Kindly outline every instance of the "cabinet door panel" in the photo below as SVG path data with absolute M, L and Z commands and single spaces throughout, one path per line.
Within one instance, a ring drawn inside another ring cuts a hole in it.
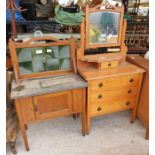
M 71 91 L 65 91 L 63 92 L 55 93 L 39 96 L 34 97 L 34 108 L 36 116 L 36 118 L 41 119 L 54 117 L 63 115 L 71 113 L 72 105 L 72 98 Z

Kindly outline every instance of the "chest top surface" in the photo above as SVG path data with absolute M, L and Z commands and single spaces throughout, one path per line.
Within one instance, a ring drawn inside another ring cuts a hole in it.
M 14 80 L 12 83 L 11 98 L 14 99 L 25 97 L 27 97 L 41 95 L 45 94 L 50 93 L 61 91 L 74 89 L 87 87 L 87 83 L 78 75 L 72 74 L 69 75 L 55 76 L 44 78 L 30 79 L 22 80 L 18 83 Z
M 143 69 L 139 67 L 129 63 L 130 62 L 125 61 L 125 62 L 120 63 L 120 65 L 116 67 L 112 68 L 108 69 L 110 68 L 104 69 L 98 69 L 93 66 L 93 64 L 89 63 L 85 63 L 81 64 L 78 68 L 78 71 L 80 74 L 84 79 L 89 81 L 90 80 L 95 80 L 95 79 L 111 77 L 127 75 L 132 74 L 136 74 L 145 72 L 145 70 L 143 70 Z

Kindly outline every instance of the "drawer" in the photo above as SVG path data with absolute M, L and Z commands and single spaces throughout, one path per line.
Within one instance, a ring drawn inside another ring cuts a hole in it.
M 92 80 L 90 83 L 91 91 L 95 91 L 94 92 L 101 90 L 106 90 L 117 89 L 124 86 L 130 87 L 134 86 L 132 87 L 137 87 L 138 85 L 139 80 L 140 78 L 140 74 L 133 74 L 135 75 L 121 76 L 117 77 L 103 78 L 95 80 Z
M 70 114 L 72 110 L 72 92 L 70 91 L 64 91 L 62 92 L 54 93 L 45 95 L 37 96 L 33 97 L 34 103 L 34 109 L 37 120 L 38 119 L 50 118 L 58 116 L 62 116 L 68 114 Z
M 98 102 L 110 101 L 119 99 L 119 98 L 123 99 L 121 98 L 133 98 L 137 96 L 138 91 L 138 87 L 132 87 L 134 86 L 130 87 L 127 86 L 123 87 L 122 87 L 118 89 L 104 90 L 97 90 L 96 92 L 92 92 L 91 95 L 91 103 Z
M 110 62 L 103 62 L 100 64 L 100 68 L 103 69 L 107 68 L 111 68 L 115 67 L 119 65 L 119 61 L 114 61 Z
M 129 98 L 131 99 L 119 100 L 116 102 L 112 101 L 101 103 L 103 104 L 98 103 L 90 104 L 90 112 L 91 116 L 95 116 L 111 113 L 121 111 L 134 108 L 136 104 L 136 98 L 131 98 L 133 99 Z

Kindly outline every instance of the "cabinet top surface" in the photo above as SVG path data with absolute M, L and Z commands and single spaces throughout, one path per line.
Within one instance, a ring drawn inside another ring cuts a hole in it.
M 95 79 L 111 77 L 127 75 L 132 74 L 142 73 L 146 71 L 145 70 L 139 67 L 129 63 L 130 62 L 122 62 L 119 66 L 112 68 L 108 69 L 110 68 L 104 69 L 98 69 L 93 66 L 92 63 L 85 63 L 78 66 L 78 71 L 81 76 L 86 80 L 88 81 L 91 80 L 95 80 Z
M 15 79 L 12 83 L 11 94 L 11 98 L 14 99 L 25 97 L 36 96 L 45 94 L 50 93 L 66 90 L 69 90 L 74 89 L 87 87 L 87 84 L 80 76 L 72 74 L 71 75 L 55 76 L 45 78 L 41 78 L 31 79 L 21 80 L 20 82 L 16 82 Z

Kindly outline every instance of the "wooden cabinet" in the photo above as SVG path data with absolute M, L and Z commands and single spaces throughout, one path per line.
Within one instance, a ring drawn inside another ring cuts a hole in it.
M 135 121 L 136 116 L 137 106 L 140 89 L 144 70 L 127 62 L 122 62 L 119 66 L 112 68 L 103 69 L 99 69 L 95 68 L 92 64 L 84 64 L 81 66 L 79 66 L 78 70 L 81 75 L 84 79 L 88 81 L 87 96 L 87 127 L 86 132 L 89 133 L 90 131 L 90 121 L 91 117 L 94 117 L 111 113 L 130 109 L 132 110 L 131 117 L 131 122 Z
M 21 130 L 26 150 L 30 149 L 29 148 L 25 128 L 28 124 L 57 117 L 59 117 L 74 114 L 81 113 L 82 134 L 85 135 L 85 129 L 86 113 L 85 109 L 86 103 L 86 90 L 87 84 L 81 77 L 76 74 L 77 72 L 75 57 L 75 42 L 74 38 L 63 40 L 59 40 L 52 37 L 44 36 L 37 38 L 32 38 L 24 42 L 20 42 L 14 41 L 10 39 L 9 45 L 11 53 L 11 57 L 13 64 L 15 75 L 15 79 L 12 84 L 11 98 L 15 100 L 15 103 L 19 120 Z
M 58 76 L 39 79 L 24 80 L 20 83 L 15 83 L 17 82 L 13 81 L 12 88 L 11 96 L 14 100 L 15 98 L 15 103 L 22 133 L 26 150 L 30 149 L 29 148 L 25 129 L 25 126 L 31 123 L 34 123 L 40 121 L 46 120 L 57 117 L 80 113 L 82 114 L 82 118 L 81 122 L 82 126 L 82 134 L 85 135 L 86 126 L 86 110 L 85 112 L 86 106 L 86 89 L 87 83 L 82 79 L 78 76 L 73 74 L 72 75 Z M 40 84 L 44 82 L 44 87 Z M 52 83 L 52 87 L 47 85 L 51 85 L 51 81 Z M 67 78 L 66 82 L 63 80 Z M 53 86 L 53 81 L 55 81 L 55 83 Z
M 128 55 L 127 58 L 128 61 L 140 67 L 142 67 L 146 71 L 144 75 L 142 86 L 141 92 L 140 93 L 140 97 L 138 106 L 137 115 L 140 120 L 142 123 L 146 128 L 146 133 L 145 138 L 148 139 L 149 139 L 149 61 L 138 55 Z

